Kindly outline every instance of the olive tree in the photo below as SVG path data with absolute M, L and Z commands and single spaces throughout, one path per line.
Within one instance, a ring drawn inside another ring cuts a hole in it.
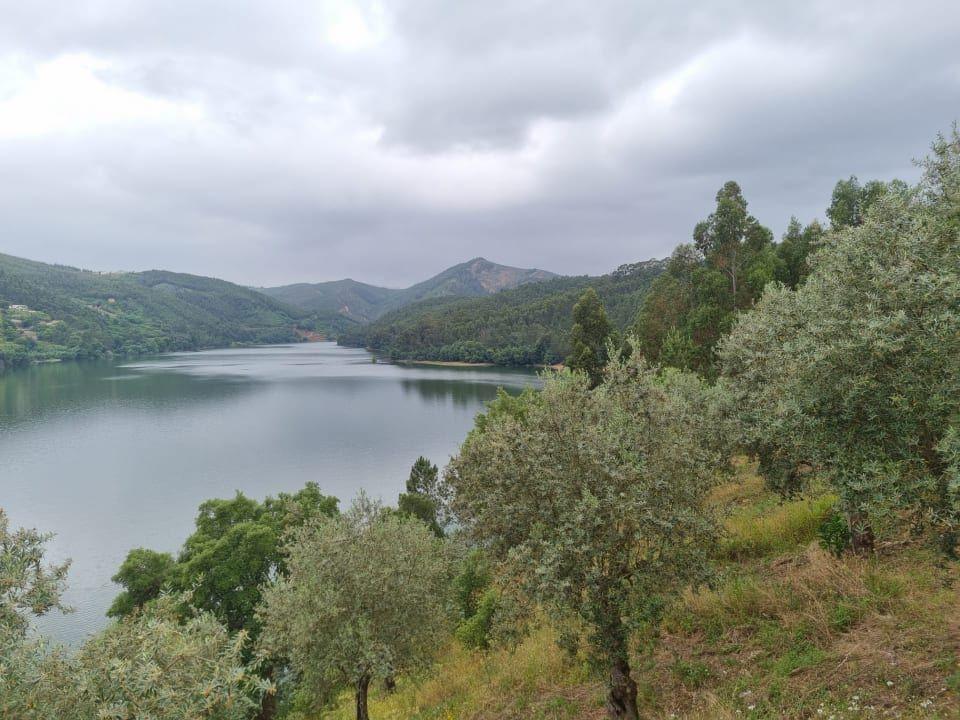
M 29 681 L 38 678 L 38 667 L 43 654 L 37 643 L 27 643 L 25 639 L 30 615 L 39 616 L 55 609 L 66 610 L 60 599 L 65 587 L 65 578 L 69 563 L 57 566 L 44 564 L 45 545 L 52 535 L 28 529 L 11 530 L 9 520 L 4 510 L 0 508 L 0 717 L 19 717 L 12 710 L 25 699 Z
M 701 581 L 708 572 L 708 550 L 717 532 L 714 518 L 703 501 L 721 458 L 711 432 L 702 426 L 713 422 L 707 393 L 700 380 L 680 372 L 661 377 L 636 352 L 628 359 L 612 359 L 603 383 L 594 390 L 586 374 L 565 372 L 547 377 L 542 392 L 493 401 L 452 461 L 446 475 L 454 493 L 454 509 L 467 530 L 503 562 L 501 570 L 523 584 L 536 600 L 561 617 L 576 616 L 587 626 L 590 654 L 608 673 L 608 713 L 615 718 L 637 718 L 637 686 L 631 675 L 629 644 L 634 629 L 655 630 L 664 601 L 684 587 Z
M 259 645 L 265 654 L 287 657 L 304 693 L 315 707 L 321 706 L 337 690 L 348 685 L 355 689 L 357 720 L 368 719 L 367 694 L 371 680 L 388 678 L 429 663 L 449 636 L 449 594 L 451 565 L 442 542 L 421 521 L 386 511 L 362 496 L 346 514 L 309 523 L 289 535 L 287 574 L 265 589 L 259 616 L 264 626 Z
M 204 613 L 183 619 L 181 598 L 163 597 L 141 613 L 134 613 L 88 641 L 75 654 L 51 647 L 41 639 L 26 639 L 27 614 L 40 615 L 60 605 L 68 565 L 44 565 L 45 544 L 50 536 L 31 530 L 10 531 L 6 515 L 0 509 L 0 717 L 22 720 L 88 720 L 92 718 L 139 718 L 154 720 L 180 720 L 187 717 L 208 720 L 244 720 L 256 713 L 258 695 L 268 687 L 241 663 L 242 634 L 231 637 L 212 615 Z
M 955 131 L 950 140 L 941 137 L 919 188 L 890 187 L 870 208 L 859 223 L 829 234 L 809 261 L 812 273 L 795 291 L 771 285 L 753 310 L 743 315 L 719 349 L 725 374 L 731 379 L 743 412 L 744 440 L 784 469 L 806 461 L 834 484 L 847 518 L 854 550 L 871 550 L 878 518 L 896 518 L 898 510 L 911 509 L 938 524 L 944 550 L 955 552 L 957 506 L 950 470 L 950 428 L 960 416 L 960 222 L 960 192 L 960 140 Z
M 38 616 L 55 609 L 65 610 L 60 600 L 70 562 L 57 565 L 44 565 L 45 545 L 52 536 L 30 529 L 11 530 L 6 512 L 0 507 L 0 633 L 12 636 L 22 636 L 27 626 L 27 616 L 31 614 Z
M 232 636 L 209 612 L 182 619 L 182 599 L 166 595 L 145 608 L 142 613 L 129 615 L 86 642 L 75 654 L 46 647 L 42 642 L 26 642 L 8 647 L 0 662 L 0 716 L 29 720 L 88 720 L 92 718 L 140 718 L 152 720 L 181 720 L 188 717 L 207 720 L 250 720 L 259 708 L 258 695 L 268 690 L 268 684 L 242 665 L 243 634 Z

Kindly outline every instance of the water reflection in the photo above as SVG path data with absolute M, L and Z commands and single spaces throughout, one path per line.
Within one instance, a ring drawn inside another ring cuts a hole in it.
M 372 364 L 369 354 L 325 343 L 180 354 L 131 363 L 70 363 L 40 366 L 0 376 L 0 501 L 15 524 L 57 532 L 51 547 L 51 559 L 74 558 L 67 601 L 78 609 L 75 615 L 44 620 L 41 627 L 66 641 L 75 641 L 104 623 L 103 612 L 117 591 L 109 579 L 131 546 L 175 551 L 189 532 L 197 505 L 206 498 L 231 496 L 237 489 L 256 497 L 299 488 L 309 480 L 346 502 L 361 488 L 392 503 L 403 486 L 410 464 L 421 453 L 443 465 L 471 427 L 474 417 L 501 384 L 515 390 L 538 381 L 532 373 L 494 369 Z
M 172 373 L 149 377 L 106 363 L 58 363 L 32 367 L 0 376 L 0 429 L 11 428 L 22 422 L 36 422 L 78 411 L 109 405 L 147 408 L 158 411 L 173 404 L 180 405 L 185 402 L 198 403 L 219 400 L 254 390 L 253 386 L 234 382 L 206 383 L 188 375 Z

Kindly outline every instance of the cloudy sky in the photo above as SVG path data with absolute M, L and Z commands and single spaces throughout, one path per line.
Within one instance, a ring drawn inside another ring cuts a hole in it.
M 576 274 L 605 272 L 624 262 L 667 255 L 709 211 L 717 188 L 730 177 L 740 182 L 754 214 L 779 234 L 792 213 L 804 220 L 823 215 L 833 183 L 841 176 L 916 178 L 911 160 L 924 154 L 933 136 L 960 115 L 960 4 L 956 0 L 777 2 L 767 0 L 711 2 L 518 0 L 246 1 L 240 0 L 0 0 L 0 252 L 97 269 L 169 268 L 259 285 L 349 277 L 400 287 L 478 254 L 503 263 Z

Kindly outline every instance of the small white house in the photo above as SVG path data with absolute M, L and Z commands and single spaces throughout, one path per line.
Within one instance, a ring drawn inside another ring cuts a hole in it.
M 12 304 L 8 306 L 9 311 L 10 310 L 29 310 L 28 306 L 20 304 Z

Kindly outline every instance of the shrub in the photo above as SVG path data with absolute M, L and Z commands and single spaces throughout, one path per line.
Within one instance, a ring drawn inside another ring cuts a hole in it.
M 832 509 L 830 513 L 823 521 L 817 530 L 820 546 L 824 549 L 839 557 L 850 544 L 850 533 L 848 524 L 843 514 L 836 509 Z

